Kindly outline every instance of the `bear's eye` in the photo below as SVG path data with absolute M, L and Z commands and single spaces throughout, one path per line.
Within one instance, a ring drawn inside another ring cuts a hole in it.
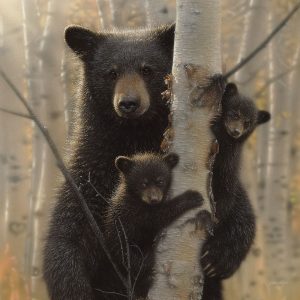
M 234 120 L 238 120 L 239 118 L 239 114 L 235 112 L 229 112 L 228 114 L 230 118 Z
M 250 120 L 246 121 L 245 120 L 244 126 L 245 128 L 249 128 L 250 126 Z
M 160 179 L 161 180 L 157 180 L 156 183 L 158 186 L 163 186 L 164 184 L 164 180 Z
M 151 68 L 147 66 L 143 66 L 141 70 L 143 75 L 145 76 L 149 76 L 152 72 L 152 69 Z
M 155 183 L 156 181 L 156 185 L 161 186 L 165 185 L 163 184 L 165 183 L 163 178 L 159 177 L 157 179 L 156 177 Z
M 118 78 L 118 74 L 116 70 L 111 70 L 109 73 L 109 75 L 112 80 L 116 80 Z
M 148 181 L 146 180 L 142 182 L 142 186 L 143 188 L 147 187 L 148 183 Z

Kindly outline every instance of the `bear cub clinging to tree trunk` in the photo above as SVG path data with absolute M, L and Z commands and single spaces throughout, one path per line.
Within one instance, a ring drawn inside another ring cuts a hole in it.
M 152 282 L 152 270 L 154 266 L 155 240 L 161 231 L 186 212 L 201 205 L 204 199 L 198 192 L 189 190 L 171 199 L 168 199 L 172 176 L 172 170 L 177 164 L 179 159 L 177 154 L 171 153 L 164 156 L 151 153 L 143 153 L 130 157 L 119 156 L 115 162 L 117 168 L 120 172 L 120 182 L 111 200 L 104 219 L 105 236 L 107 245 L 111 252 L 113 259 L 122 273 L 123 277 L 127 279 L 130 272 L 131 291 L 135 298 L 145 298 Z M 102 264 L 103 265 L 100 283 L 99 292 L 105 295 L 105 291 L 128 295 L 126 290 L 107 259 L 104 256 Z M 121 299 L 125 297 L 110 294 L 108 299 Z
M 203 294 L 203 300 L 218 300 L 222 299 L 221 286 L 221 280 L 230 277 L 238 268 L 246 256 L 252 244 L 255 234 L 255 217 L 247 194 L 240 180 L 240 167 L 242 148 L 245 142 L 257 126 L 266 122 L 270 119 L 270 115 L 268 111 L 258 110 L 252 100 L 240 94 L 234 83 L 229 83 L 226 87 L 222 100 L 222 114 L 218 120 L 213 124 L 212 129 L 219 143 L 219 152 L 214 163 L 212 184 L 213 188 L 214 198 L 216 202 L 216 216 L 219 221 L 215 226 L 213 236 L 209 236 L 202 250 L 202 264 L 206 277 Z

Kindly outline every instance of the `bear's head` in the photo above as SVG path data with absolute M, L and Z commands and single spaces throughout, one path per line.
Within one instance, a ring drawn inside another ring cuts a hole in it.
M 172 170 L 178 163 L 179 159 L 178 155 L 174 153 L 170 153 L 163 156 L 157 154 L 147 153 L 142 154 L 137 154 L 131 157 L 120 156 L 115 159 L 115 164 L 121 175 L 121 181 L 126 190 L 127 194 L 129 194 L 131 200 L 140 200 L 150 205 L 158 204 L 165 200 L 169 191 L 172 178 Z
M 244 139 L 248 137 L 254 130 L 257 126 L 266 122 L 270 120 L 270 113 L 266 111 L 257 109 L 254 103 L 251 99 L 240 94 L 237 87 L 234 83 L 229 83 L 226 87 L 223 97 L 222 101 L 223 111 L 223 115 L 225 127 L 228 134 L 235 139 Z
M 70 26 L 65 29 L 65 39 L 67 44 L 73 51 L 83 62 L 84 73 L 83 92 L 85 97 L 85 101 L 93 101 L 91 108 L 96 115 L 98 107 L 101 112 L 114 117 L 125 119 L 136 119 L 143 115 L 143 119 L 158 115 L 163 111 L 167 112 L 166 103 L 162 98 L 161 94 L 166 88 L 164 82 L 164 77 L 171 72 L 173 51 L 175 25 L 167 25 L 154 30 L 134 30 L 96 33 L 79 26 Z

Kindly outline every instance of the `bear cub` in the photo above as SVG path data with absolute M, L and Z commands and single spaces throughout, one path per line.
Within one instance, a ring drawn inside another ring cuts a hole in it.
M 130 275 L 135 298 L 146 297 L 152 282 L 152 269 L 154 265 L 155 241 L 160 232 L 188 210 L 201 206 L 203 199 L 201 195 L 196 191 L 189 190 L 177 196 L 172 199 L 168 199 L 170 187 L 172 179 L 172 169 L 177 165 L 179 158 L 177 154 L 171 153 L 163 156 L 158 154 L 148 153 L 138 154 L 131 157 L 120 156 L 116 158 L 115 164 L 120 173 L 120 182 L 112 198 L 106 214 L 104 222 L 106 239 L 107 245 L 111 252 L 113 259 L 121 271 L 122 275 L 126 278 Z M 109 290 L 115 293 L 126 295 L 126 290 L 112 268 L 102 268 L 103 272 L 103 280 L 100 281 L 101 287 L 95 289 L 101 292 Z M 118 299 L 118 295 L 114 295 L 114 299 Z
M 237 86 L 233 83 L 228 83 L 225 90 L 222 100 L 222 114 L 218 120 L 213 124 L 212 129 L 219 143 L 219 152 L 214 163 L 212 184 L 214 196 L 216 203 L 216 216 L 219 221 L 215 226 L 214 231 L 214 236 L 209 236 L 203 247 L 201 261 L 206 277 L 203 294 L 203 300 L 218 300 L 222 299 L 221 286 L 221 280 L 229 277 L 237 270 L 241 263 L 245 258 L 252 244 L 255 234 L 255 216 L 248 195 L 243 186 L 240 180 L 240 166 L 242 149 L 245 142 L 253 132 L 257 126 L 266 122 L 270 119 L 270 112 L 257 109 L 253 101 L 239 93 Z

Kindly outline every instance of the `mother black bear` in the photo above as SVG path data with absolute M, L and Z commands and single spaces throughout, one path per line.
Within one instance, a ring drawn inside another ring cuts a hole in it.
M 69 169 L 81 191 L 100 228 L 102 227 L 102 216 L 118 180 L 118 175 L 114 167 L 114 159 L 120 155 L 129 156 L 137 152 L 149 151 L 158 152 L 168 121 L 169 108 L 160 95 L 165 89 L 164 76 L 171 72 L 174 40 L 174 26 L 164 26 L 154 30 L 139 30 L 109 33 L 96 33 L 78 26 L 69 26 L 65 32 L 65 38 L 68 45 L 83 62 L 83 75 L 81 79 L 79 106 L 80 118 L 78 124 L 79 130 L 71 150 Z M 58 199 L 52 215 L 44 252 L 44 275 L 51 300 L 78 300 L 111 299 L 110 295 L 96 292 L 97 284 L 101 279 L 97 276 L 98 270 L 102 267 L 99 263 L 102 253 L 101 248 L 90 228 L 72 189 L 68 184 L 64 183 L 58 193 Z M 231 244 L 215 250 L 214 255 L 222 256 L 225 250 L 230 256 Z M 241 263 L 235 259 L 237 253 L 232 253 L 235 268 Z M 224 228 L 230 236 L 235 232 L 231 228 Z M 224 273 L 220 269 L 218 273 Z

